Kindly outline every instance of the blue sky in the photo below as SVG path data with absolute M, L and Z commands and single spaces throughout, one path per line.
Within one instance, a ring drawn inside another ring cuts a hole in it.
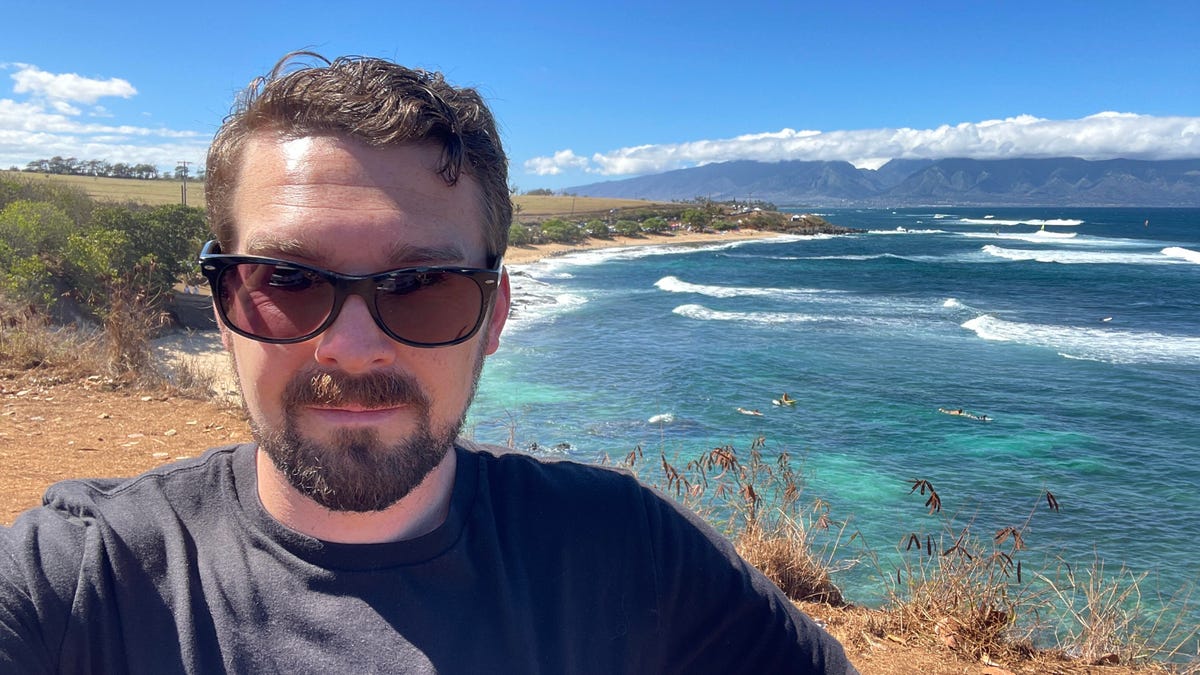
M 0 34 L 0 169 L 55 155 L 173 167 L 178 160 L 199 162 L 237 91 L 290 50 L 308 48 L 326 55 L 366 54 L 443 72 L 452 83 L 478 87 L 494 108 L 511 162 L 511 183 L 521 189 L 567 187 L 731 159 L 841 159 L 872 168 L 893 157 L 1119 156 L 1150 159 L 1200 157 L 1200 2 L 1175 2 L 830 2 L 548 3 L 435 3 L 215 2 L 200 3 L 7 2 Z

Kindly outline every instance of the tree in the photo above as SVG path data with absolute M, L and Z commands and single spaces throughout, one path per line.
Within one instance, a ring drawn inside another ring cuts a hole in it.
M 624 219 L 616 222 L 613 227 L 614 231 L 621 236 L 634 237 L 641 235 L 641 225 L 635 221 Z
M 680 219 L 694 229 L 701 230 L 707 228 L 711 221 L 711 216 L 704 210 L 691 208 L 684 211 Z
M 601 239 L 608 239 L 612 236 L 609 227 L 603 220 L 597 219 L 593 219 L 586 222 L 584 226 L 584 231 L 591 237 Z
M 578 225 L 573 223 L 569 223 L 560 219 L 552 219 L 542 223 L 541 228 L 544 238 L 549 241 L 559 243 L 576 243 L 581 241 L 585 238 L 585 234 L 582 228 Z
M 512 246 L 529 246 L 534 244 L 533 235 L 530 227 L 519 223 L 514 223 L 510 226 L 508 243 Z
M 646 232 L 653 233 L 661 233 L 666 232 L 669 228 L 667 221 L 660 217 L 650 217 L 641 222 L 641 229 Z

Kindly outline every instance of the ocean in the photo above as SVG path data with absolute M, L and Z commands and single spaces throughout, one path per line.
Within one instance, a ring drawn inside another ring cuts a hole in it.
M 764 455 L 786 452 L 803 463 L 805 499 L 820 498 L 847 527 L 838 554 L 848 560 L 870 554 L 876 563 L 839 566 L 834 578 L 851 602 L 878 604 L 899 564 L 908 533 L 933 532 L 946 517 L 983 535 L 1026 523 L 1024 569 L 1049 569 L 1061 561 L 1081 569 L 1100 557 L 1109 571 L 1147 572 L 1143 593 L 1174 594 L 1200 580 L 1200 265 L 1200 209 L 1034 208 L 816 209 L 833 224 L 863 229 L 864 234 L 778 238 L 690 247 L 665 245 L 577 253 L 512 268 L 514 309 L 499 351 L 488 360 L 466 430 L 475 439 L 586 461 L 623 457 L 639 445 L 648 455 L 690 458 L 727 443 L 745 454 L 756 437 L 765 437 Z M 942 501 L 942 516 L 932 518 L 911 486 L 920 478 L 934 485 Z M 938 412 L 941 408 L 988 416 L 988 421 Z M 786 408 L 771 403 L 785 391 L 798 403 Z M 1200 604 L 1194 596 L 1189 621 L 1200 624 Z M 1045 508 L 1047 490 L 1058 499 L 1058 513 Z

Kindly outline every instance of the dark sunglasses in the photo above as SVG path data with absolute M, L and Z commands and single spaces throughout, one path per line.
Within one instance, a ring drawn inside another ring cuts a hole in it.
M 444 266 L 404 268 L 367 275 L 346 275 L 294 262 L 257 256 L 222 254 L 216 240 L 206 242 L 199 256 L 200 269 L 209 282 L 217 312 L 228 329 L 245 337 L 266 343 L 297 343 L 313 338 L 333 324 L 350 294 L 361 297 L 378 327 L 393 340 L 415 347 L 437 347 L 453 345 L 470 339 L 479 329 L 499 285 L 502 272 L 501 260 L 491 269 Z

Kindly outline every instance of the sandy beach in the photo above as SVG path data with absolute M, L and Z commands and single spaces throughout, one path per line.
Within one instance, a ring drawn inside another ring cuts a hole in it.
M 541 259 L 579 251 L 632 246 L 657 246 L 683 244 L 704 244 L 762 238 L 778 236 L 775 232 L 742 229 L 720 233 L 706 233 L 684 232 L 636 237 L 615 236 L 610 239 L 589 239 L 579 244 L 547 244 L 538 246 L 518 247 L 509 247 L 505 257 L 505 263 L 509 265 L 517 265 L 534 263 Z

